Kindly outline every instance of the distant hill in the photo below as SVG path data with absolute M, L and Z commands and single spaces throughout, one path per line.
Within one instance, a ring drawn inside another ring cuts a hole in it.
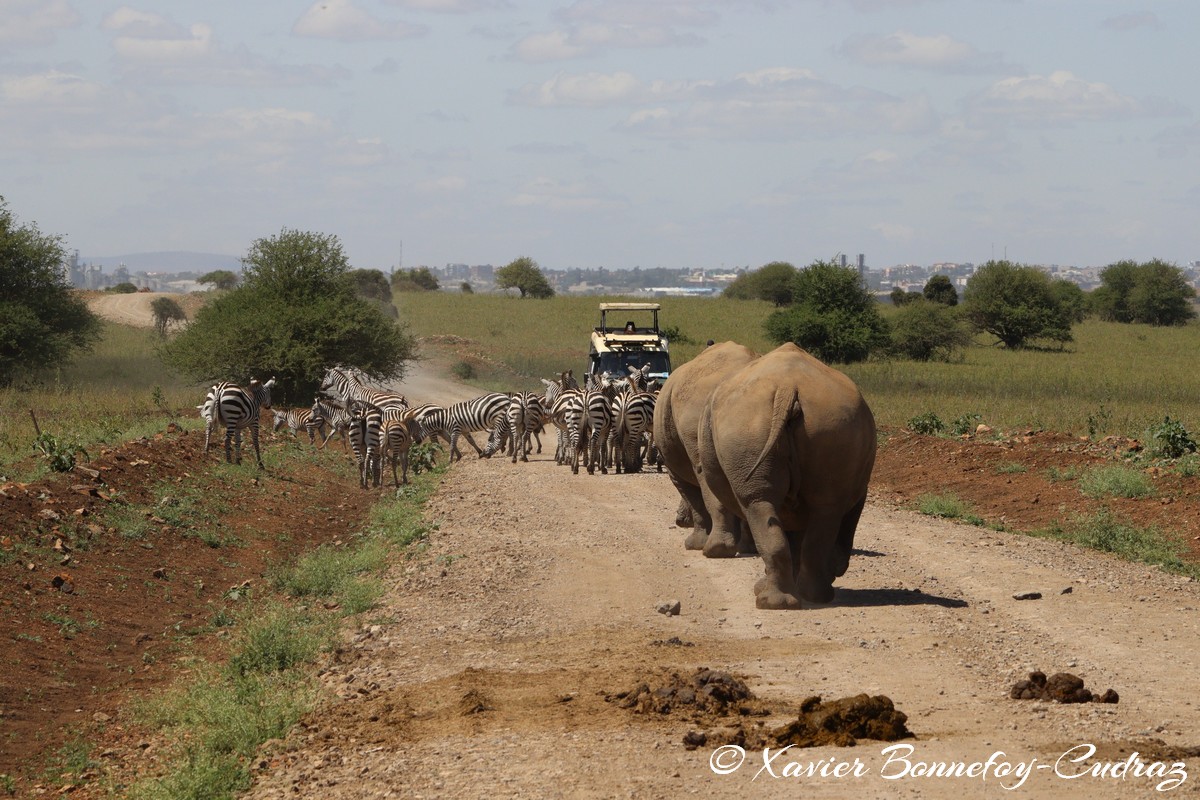
M 107 270 L 123 265 L 132 273 L 143 272 L 164 272 L 168 273 L 191 272 L 206 272 L 216 270 L 241 271 L 240 257 L 223 254 L 204 253 L 185 251 L 168 251 L 164 252 L 138 253 L 101 257 L 80 255 L 80 263 L 103 266 Z

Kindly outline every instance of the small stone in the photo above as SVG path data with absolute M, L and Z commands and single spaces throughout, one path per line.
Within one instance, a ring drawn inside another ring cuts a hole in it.
M 656 607 L 656 612 L 669 616 L 675 616 L 680 614 L 681 608 L 681 601 L 675 599 L 659 602 Z
M 1011 597 L 1016 600 L 1035 600 L 1043 598 L 1041 592 L 1035 591 L 1024 591 L 1016 593 Z

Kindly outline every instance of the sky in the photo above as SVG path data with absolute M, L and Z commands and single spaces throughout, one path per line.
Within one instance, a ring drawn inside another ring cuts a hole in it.
M 779 259 L 797 265 L 862 252 L 869 268 L 1006 258 L 1017 263 L 1086 266 L 1159 258 L 1184 266 L 1200 258 L 1200 81 L 1194 80 L 1200 4 L 1189 0 L 570 0 L 330 0 L 261 3 L 244 0 L 0 0 L 0 193 L 12 214 L 88 257 L 177 250 L 244 256 L 254 241 L 294 230 L 335 235 L 354 269 L 505 263 L 526 255 L 545 268 L 755 268 Z

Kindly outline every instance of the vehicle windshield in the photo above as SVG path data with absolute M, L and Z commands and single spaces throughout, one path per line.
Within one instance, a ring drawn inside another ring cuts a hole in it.
M 668 375 L 670 371 L 670 362 L 668 353 L 656 351 L 642 351 L 633 350 L 622 352 L 607 352 L 592 356 L 592 371 L 599 373 L 607 371 L 613 376 L 620 378 L 629 375 L 629 367 L 640 369 L 647 364 L 651 365 L 650 374 L 659 375 Z

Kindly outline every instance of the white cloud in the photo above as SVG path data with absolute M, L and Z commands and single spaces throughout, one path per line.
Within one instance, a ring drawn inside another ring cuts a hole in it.
M 969 44 L 946 35 L 920 36 L 903 30 L 884 36 L 857 36 L 847 40 L 841 49 L 842 53 L 856 62 L 871 66 L 888 67 L 903 67 L 952 72 L 975 72 L 994 71 L 1004 67 L 998 54 L 983 54 Z
M 626 205 L 623 201 L 599 187 L 581 182 L 561 182 L 553 178 L 540 176 L 524 184 L 507 202 L 508 205 L 520 207 L 538 207 L 556 211 L 594 210 L 608 208 L 616 208 Z
M 1029 75 L 1001 80 L 967 102 L 968 115 L 974 122 L 998 121 L 1030 126 L 1049 126 L 1067 124 L 1075 121 L 1135 117 L 1155 112 L 1149 106 L 1133 98 L 1122 95 L 1106 83 L 1093 83 L 1079 78 L 1067 71 L 1057 71 L 1047 75 Z
M 509 102 L 516 105 L 543 107 L 565 106 L 596 107 L 627 105 L 652 101 L 656 98 L 672 96 L 687 90 L 686 84 L 657 81 L 650 83 L 643 82 L 631 73 L 630 72 L 600 73 L 592 72 L 572 75 L 560 73 L 540 84 L 529 84 L 510 94 Z
M 703 42 L 700 37 L 679 28 L 712 25 L 717 19 L 716 15 L 704 8 L 705 3 L 685 2 L 633 2 L 625 0 L 581 0 L 555 13 L 555 17 L 563 22 L 563 27 L 531 34 L 516 43 L 512 50 L 513 57 L 524 62 L 541 62 L 572 59 L 595 55 L 616 49 L 672 47 L 694 45 Z
M 0 0 L 0 44 L 15 46 L 38 46 L 52 43 L 60 29 L 77 27 L 80 17 L 66 0 Z
M 297 36 L 331 39 L 347 42 L 371 40 L 397 40 L 422 35 L 427 31 L 424 27 L 397 21 L 381 20 L 356 5 L 350 0 L 317 0 L 294 24 L 292 31 Z
M 422 192 L 437 194 L 456 194 L 466 189 L 468 183 L 464 177 L 456 175 L 446 175 L 419 182 L 416 188 Z
M 441 13 L 470 13 L 482 11 L 491 11 L 508 9 L 513 5 L 506 0 L 385 0 L 388 4 L 411 10 L 418 11 Z
M 101 27 L 115 34 L 112 43 L 118 67 L 122 70 L 122 82 L 131 85 L 207 85 L 249 87 L 305 86 L 329 84 L 347 78 L 349 74 L 344 68 L 319 65 L 283 65 L 269 63 L 245 49 L 230 50 L 220 45 L 210 24 L 197 22 L 185 27 L 162 15 L 122 6 L 102 19 Z
M 857 87 L 843 87 L 821 80 L 808 70 L 788 67 L 775 67 L 739 74 L 726 81 L 693 84 L 674 98 L 682 101 L 676 110 L 667 102 L 632 113 L 620 127 L 629 132 L 657 138 L 678 139 L 763 140 L 784 141 L 809 138 L 824 138 L 852 133 L 912 134 L 931 131 L 937 124 L 936 114 L 925 96 L 904 98 Z

